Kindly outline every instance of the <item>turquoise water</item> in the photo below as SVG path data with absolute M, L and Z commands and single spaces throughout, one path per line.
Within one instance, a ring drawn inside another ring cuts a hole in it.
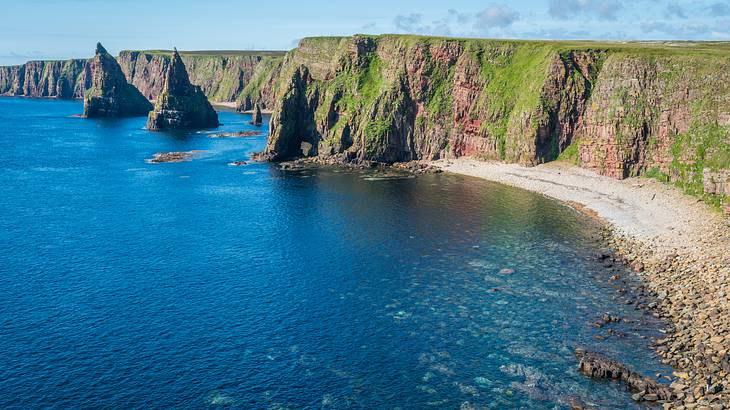
M 578 345 L 605 352 L 648 374 L 669 371 L 657 362 L 647 344 L 659 325 L 620 301 L 606 270 L 594 259 L 596 226 L 568 208 L 540 196 L 483 181 L 447 175 L 398 178 L 326 168 L 284 172 L 269 164 L 228 166 L 265 146 L 265 138 L 209 138 L 206 133 L 168 134 L 144 131 L 145 118 L 95 121 L 71 117 L 83 110 L 79 102 L 0 98 L 0 379 L 0 408 L 566 408 L 575 398 L 602 408 L 638 408 L 619 385 L 589 381 L 577 373 L 572 350 Z M 156 152 L 202 150 L 191 163 L 146 164 Z M 591 325 L 605 312 L 631 319 L 631 323 L 611 325 L 626 336 L 597 340 L 608 331 Z M 247 116 L 222 111 L 220 132 L 250 130 Z M 498 274 L 504 268 L 515 270 L 511 275 Z

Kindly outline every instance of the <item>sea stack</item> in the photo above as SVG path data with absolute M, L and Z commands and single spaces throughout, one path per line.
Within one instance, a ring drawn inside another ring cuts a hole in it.
M 258 126 L 262 125 L 263 122 L 261 109 L 259 104 L 257 103 L 256 102 L 254 109 L 254 111 L 252 115 L 252 119 L 251 124 Z
M 95 56 L 87 66 L 87 75 L 91 75 L 92 83 L 91 88 L 85 93 L 84 102 L 84 118 L 122 117 L 143 116 L 148 114 L 153 108 L 151 103 L 132 85 L 128 83 L 117 60 L 108 53 L 101 44 L 97 42 Z
M 190 83 L 189 77 L 184 64 L 175 48 L 166 72 L 163 89 L 156 101 L 153 111 L 149 112 L 147 126 L 148 130 L 157 131 L 179 129 L 191 129 L 212 128 L 219 125 L 217 114 L 200 88 Z

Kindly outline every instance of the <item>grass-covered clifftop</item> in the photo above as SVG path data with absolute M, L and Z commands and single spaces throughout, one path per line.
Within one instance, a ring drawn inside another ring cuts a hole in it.
M 712 193 L 713 201 L 723 201 L 730 190 L 727 171 L 730 139 L 730 43 L 651 42 L 631 43 L 512 41 L 389 35 L 379 36 L 306 38 L 286 56 L 280 69 L 269 72 L 266 80 L 255 76 L 251 83 L 271 83 L 277 97 L 268 152 L 275 160 L 308 155 L 336 156 L 350 160 L 393 162 L 469 155 L 532 165 L 563 157 L 598 172 L 620 178 L 633 175 L 663 175 L 695 194 Z

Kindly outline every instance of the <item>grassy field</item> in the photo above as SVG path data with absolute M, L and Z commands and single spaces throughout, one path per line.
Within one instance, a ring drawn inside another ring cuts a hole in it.
M 440 37 L 428 36 L 391 34 L 375 35 L 357 34 L 360 36 L 374 38 L 393 38 L 422 43 L 432 41 L 440 41 L 451 40 L 466 43 L 474 42 L 481 43 L 510 44 L 521 45 L 530 44 L 538 46 L 542 45 L 575 50 L 595 49 L 617 51 L 648 52 L 654 54 L 666 53 L 671 54 L 704 53 L 717 53 L 730 55 L 730 41 L 603 41 L 581 40 L 526 40 L 504 39 Z M 328 37 L 312 37 L 306 39 L 324 39 Z

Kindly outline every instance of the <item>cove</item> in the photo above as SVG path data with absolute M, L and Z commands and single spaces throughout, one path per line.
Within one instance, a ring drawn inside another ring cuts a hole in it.
M 573 349 L 579 346 L 611 354 L 647 375 L 670 371 L 654 357 L 649 344 L 662 325 L 624 303 L 595 255 L 600 249 L 596 224 L 557 202 L 528 192 L 475 179 L 444 174 L 393 177 L 326 167 L 284 171 L 268 163 L 228 166 L 265 147 L 265 137 L 209 138 L 208 133 L 151 133 L 144 130 L 144 118 L 95 122 L 71 117 L 82 110 L 80 102 L 4 98 L 0 100 L 0 295 L 0 408 L 46 407 L 103 408 L 568 408 L 574 399 L 602 408 L 640 408 L 620 385 L 592 381 L 578 374 Z M 222 126 L 210 133 L 267 130 L 246 124 L 250 117 L 221 111 Z M 172 164 L 145 163 L 157 152 L 201 151 L 192 161 Z M 626 319 L 609 327 L 623 336 L 604 339 L 608 330 L 592 325 L 606 312 Z

